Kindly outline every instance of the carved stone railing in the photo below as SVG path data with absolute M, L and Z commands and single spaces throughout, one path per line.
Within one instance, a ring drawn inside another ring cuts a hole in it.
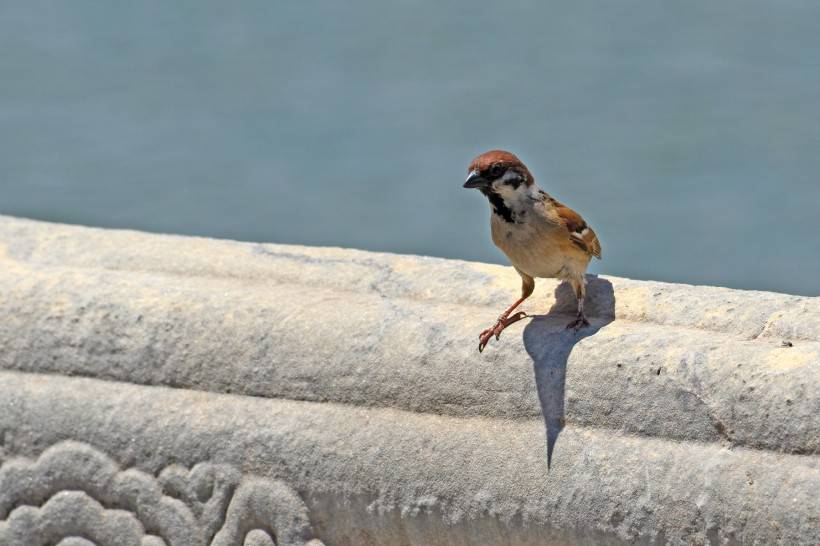
M 525 308 L 535 317 L 512 327 L 479 355 L 476 336 L 519 291 L 519 278 L 509 267 L 337 249 L 242 243 L 65 226 L 0 217 L 0 545 L 366 545 L 820 544 L 820 299 L 591 276 L 587 308 L 593 326 L 576 335 L 563 329 L 573 304 L 568 290 L 543 280 Z

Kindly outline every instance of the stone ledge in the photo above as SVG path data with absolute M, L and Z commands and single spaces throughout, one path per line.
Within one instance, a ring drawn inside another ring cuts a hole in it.
M 0 430 L 6 430 L 4 449 L 33 460 L 47 447 L 71 439 L 104 451 L 113 461 L 159 477 L 170 463 L 186 469 L 203 462 L 228 466 L 273 482 L 280 481 L 297 491 L 308 507 L 315 534 L 328 545 L 407 544 L 417 545 L 518 544 L 722 543 L 815 544 L 820 537 L 815 521 L 820 513 L 816 500 L 820 477 L 817 458 L 697 443 L 681 443 L 569 426 L 563 431 L 550 470 L 544 455 L 546 431 L 541 421 L 518 422 L 485 418 L 459 418 L 394 410 L 225 395 L 159 387 L 144 387 L 87 379 L 0 372 L 0 404 L 7 410 L 0 418 Z
M 421 412 L 526 419 L 545 415 L 552 420 L 672 439 L 711 441 L 797 453 L 820 452 L 820 387 L 818 330 L 808 328 L 820 319 L 820 299 L 601 278 L 591 278 L 589 304 L 594 328 L 576 336 L 563 330 L 563 311 L 570 294 L 545 281 L 527 309 L 537 316 L 525 326 L 511 329 L 483 355 L 476 354 L 476 334 L 518 290 L 517 276 L 503 268 L 422 258 L 291 247 L 282 255 L 255 245 L 123 232 L 107 231 L 6 219 L 0 222 L 4 250 L 0 275 L 0 313 L 5 319 L 0 334 L 0 367 L 259 396 L 391 407 Z M 494 306 L 469 301 L 469 294 L 482 294 L 487 286 L 500 288 Z M 783 348 L 771 332 L 789 330 L 795 347 Z M 313 282 L 321 276 L 328 280 L 323 287 Z M 724 321 L 734 313 L 740 318 L 736 323 Z M 802 323 L 799 333 L 786 325 Z M 634 316 L 634 309 L 655 310 Z M 216 262 L 209 269 L 204 257 Z
M 510 267 L 429 257 L 369 252 L 349 249 L 251 243 L 53 224 L 0 215 L 0 257 L 45 269 L 50 267 L 164 274 L 186 278 L 232 279 L 248 285 L 296 284 L 311 287 L 375 293 L 386 298 L 407 298 L 494 308 L 509 304 L 510 294 L 520 290 L 520 279 Z M 619 297 L 613 311 L 616 319 L 733 333 L 748 339 L 791 339 L 820 341 L 820 316 L 817 298 L 764 292 L 605 277 Z M 540 302 L 539 309 L 554 304 L 555 281 L 540 279 L 532 302 Z M 612 314 L 614 305 L 600 294 L 589 302 L 591 311 L 600 315 Z M 560 301 L 558 310 L 571 312 L 573 305 L 571 301 Z
M 318 538 L 329 544 L 470 544 L 761 543 L 816 544 L 820 426 L 820 299 L 602 277 L 590 278 L 589 303 L 593 327 L 575 336 L 563 328 L 572 304 L 568 291 L 542 280 L 526 309 L 536 317 L 509 330 L 481 356 L 476 352 L 476 335 L 518 291 L 519 280 L 511 268 L 429 258 L 279 245 L 264 245 L 56 225 L 0 216 L 0 370 L 0 434 L 0 462 L 21 454 L 35 461 L 50 445 L 74 439 L 121 465 L 159 472 L 166 464 L 228 464 L 248 480 L 281 480 L 302 495 Z M 231 535 L 266 545 L 263 525 L 257 534 L 236 527 Z M 79 499 L 88 517 L 95 517 L 94 499 Z M 316 461 L 316 452 L 334 463 Z

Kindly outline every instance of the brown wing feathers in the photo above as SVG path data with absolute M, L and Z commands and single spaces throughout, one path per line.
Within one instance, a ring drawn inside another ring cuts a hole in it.
M 571 241 L 577 246 L 583 250 L 599 259 L 601 258 L 601 248 L 600 243 L 594 231 L 586 223 L 578 213 L 566 206 L 556 202 L 556 211 L 570 233 Z

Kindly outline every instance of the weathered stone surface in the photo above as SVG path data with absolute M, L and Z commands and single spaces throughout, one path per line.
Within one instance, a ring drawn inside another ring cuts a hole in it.
M 724 541 L 796 544 L 818 538 L 811 518 L 816 517 L 820 475 L 817 458 L 711 444 L 675 442 L 568 425 L 560 435 L 550 470 L 545 457 L 545 428 L 543 422 L 451 417 L 390 409 L 232 396 L 158 387 L 148 388 L 96 380 L 4 372 L 0 376 L 0 399 L 8 409 L 1 421 L 6 449 L 33 458 L 47 445 L 65 460 L 69 436 L 90 446 L 105 445 L 112 458 L 136 467 L 125 472 L 164 476 L 168 462 L 194 468 L 203 461 L 216 461 L 270 480 L 284 479 L 307 502 L 316 534 L 329 544 L 481 544 L 622 543 L 630 540 L 717 543 Z M 90 489 L 95 482 L 87 479 L 89 494 L 106 502 L 105 493 Z M 36 505 L 45 496 L 28 495 Z M 39 460 L 55 458 L 48 449 Z
M 0 370 L 0 428 L 0 537 L 16 537 L 22 523 L 42 520 L 42 537 L 68 514 L 63 493 L 71 493 L 71 521 L 105 531 L 93 518 L 114 510 L 108 521 L 129 529 L 141 544 L 299 544 L 316 537 L 328 545 L 547 544 L 820 544 L 820 299 L 599 277 L 590 279 L 591 328 L 576 335 L 563 329 L 572 303 L 568 291 L 544 280 L 526 309 L 536 317 L 509 330 L 479 356 L 476 336 L 518 292 L 519 280 L 510 268 L 429 258 L 109 231 L 0 218 Z M 47 482 L 35 469 L 55 463 Z M 63 540 L 106 540 L 83 534 Z
M 274 481 L 245 478 L 230 465 L 197 464 L 190 472 L 174 464 L 166 468 L 157 477 L 135 469 L 122 470 L 106 455 L 87 444 L 74 441 L 53 442 L 36 461 L 18 458 L 7 461 L 0 469 L 0 545 L 29 546 L 54 544 L 59 538 L 88 537 L 96 544 L 129 545 L 166 544 L 184 546 L 236 544 L 254 530 L 260 535 L 263 529 L 277 538 L 279 544 L 304 545 L 311 532 L 306 508 L 299 497 L 288 486 Z

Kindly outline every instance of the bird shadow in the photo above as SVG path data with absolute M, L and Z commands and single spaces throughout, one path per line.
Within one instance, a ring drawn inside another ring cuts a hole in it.
M 534 315 L 525 328 L 523 334 L 524 347 L 532 359 L 536 385 L 546 431 L 548 470 L 550 466 L 556 442 L 565 425 L 565 385 L 568 359 L 575 345 L 585 338 L 594 335 L 602 328 L 614 320 L 615 312 L 615 298 L 612 284 L 607 280 L 588 274 L 585 307 L 590 324 L 577 332 L 566 327 L 576 314 L 576 300 L 569 283 L 562 283 L 555 290 L 556 301 L 546 315 Z

